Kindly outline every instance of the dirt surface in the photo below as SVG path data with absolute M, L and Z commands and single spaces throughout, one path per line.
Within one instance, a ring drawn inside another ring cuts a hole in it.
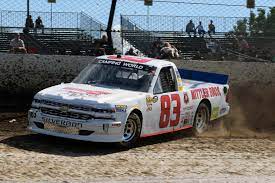
M 26 113 L 0 113 L 0 181 L 7 182 L 47 182 L 127 182 L 131 181 L 138 182 L 275 182 L 275 134 L 274 97 L 275 89 L 265 86 L 231 86 L 231 105 L 232 109 L 230 115 L 223 119 L 216 122 L 209 131 L 200 137 L 191 137 L 188 131 L 164 135 L 151 138 L 143 139 L 138 147 L 129 150 L 121 149 L 113 144 L 91 143 L 44 136 L 26 132 L 27 118 Z

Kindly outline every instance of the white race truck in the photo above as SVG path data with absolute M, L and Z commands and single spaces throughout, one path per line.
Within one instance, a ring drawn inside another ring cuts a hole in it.
M 141 57 L 113 55 L 107 56 L 97 57 L 94 62 L 90 64 L 70 83 L 62 84 L 45 89 L 37 93 L 34 98 L 28 117 L 29 121 L 28 129 L 33 132 L 60 137 L 87 141 L 102 142 L 118 142 L 124 146 L 130 147 L 136 143 L 140 138 L 178 131 L 184 129 L 191 128 L 195 134 L 199 134 L 205 131 L 212 120 L 219 118 L 229 113 L 230 108 L 227 99 L 229 86 L 228 85 L 228 76 L 220 74 L 201 72 L 181 69 L 177 69 L 174 63 L 162 60 Z

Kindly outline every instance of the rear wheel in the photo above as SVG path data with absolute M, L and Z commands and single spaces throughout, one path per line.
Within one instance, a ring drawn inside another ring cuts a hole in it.
M 132 147 L 136 144 L 140 137 L 141 131 L 141 121 L 139 117 L 136 113 L 131 113 L 128 118 L 125 125 L 123 136 L 123 141 L 121 142 L 120 143 L 121 146 L 129 148 Z
M 207 131 L 210 119 L 210 111 L 208 107 L 205 103 L 201 103 L 198 108 L 196 112 L 193 124 L 193 128 L 192 130 L 194 135 L 198 135 L 203 133 L 203 132 Z

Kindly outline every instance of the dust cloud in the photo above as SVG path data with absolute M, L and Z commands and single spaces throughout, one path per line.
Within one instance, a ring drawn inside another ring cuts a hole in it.
M 247 137 L 264 138 L 269 137 L 275 140 L 275 87 L 273 86 L 253 84 L 247 84 L 243 85 L 235 85 L 231 86 L 230 91 L 230 102 L 231 110 L 229 115 L 225 117 L 214 122 L 212 126 L 209 131 L 202 135 L 202 137 Z

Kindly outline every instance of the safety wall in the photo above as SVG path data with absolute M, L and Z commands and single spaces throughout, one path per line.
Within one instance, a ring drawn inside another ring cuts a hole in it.
M 9 92 L 10 93 L 32 93 L 40 90 L 47 87 L 64 82 L 69 82 L 89 63 L 93 61 L 94 57 L 73 56 L 55 55 L 36 55 L 10 54 L 0 53 L 0 92 L 3 93 Z
M 275 63 L 259 62 L 249 62 L 227 61 L 182 61 L 178 60 L 173 62 L 179 67 L 185 68 L 202 71 L 218 73 L 225 74 L 229 75 L 230 80 L 230 84 L 247 85 L 258 85 L 256 84 L 264 85 L 275 86 Z
M 39 55 L 32 55 L 10 54 L 0 53 L 0 93 L 34 93 L 44 88 L 63 82 L 69 82 L 89 63 L 93 62 L 94 57 L 79 56 Z M 230 77 L 230 83 L 233 84 L 251 83 L 256 85 L 257 83 L 275 86 L 275 63 L 244 62 L 223 61 L 219 62 L 211 61 L 185 61 L 178 60 L 174 61 L 179 68 L 193 69 L 196 70 L 228 74 Z

